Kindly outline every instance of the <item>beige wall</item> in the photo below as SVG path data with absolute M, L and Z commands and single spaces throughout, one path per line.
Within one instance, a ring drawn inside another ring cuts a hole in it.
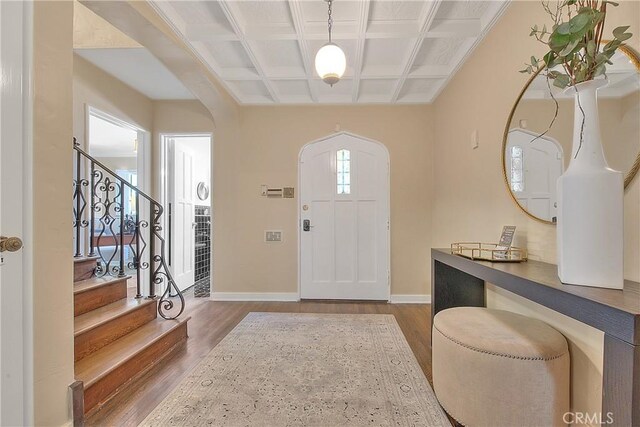
M 198 100 L 152 100 L 74 53 L 73 58 L 73 132 L 81 145 L 86 147 L 87 129 L 87 107 L 93 107 L 114 117 L 137 126 L 151 134 L 150 150 L 152 158 L 152 194 L 159 196 L 159 173 L 155 173 L 155 167 L 159 171 L 160 159 L 160 133 L 212 133 L 215 127 L 210 113 Z
M 119 170 L 137 170 L 137 157 L 101 157 L 95 156 L 97 160 L 98 160 L 106 166 L 114 171 Z
M 226 218 L 215 217 L 214 223 L 228 231 L 223 237 L 217 234 L 214 243 L 214 292 L 278 292 L 297 293 L 297 199 L 267 199 L 260 196 L 261 183 L 277 187 L 290 186 L 297 187 L 297 165 L 299 151 L 304 144 L 334 133 L 337 124 L 344 130 L 379 141 L 390 151 L 391 189 L 391 294 L 429 294 L 432 194 L 432 111 L 430 106 L 335 107 L 247 107 L 242 110 L 240 139 L 228 141 L 221 148 L 215 135 L 216 158 L 214 178 L 214 215 L 225 212 Z M 269 245 L 262 240 L 265 229 L 283 229 L 283 244 Z M 217 198 L 220 190 L 229 195 L 223 202 Z
M 82 146 L 86 146 L 86 111 L 88 105 L 117 118 L 135 125 L 151 133 L 153 126 L 153 101 L 92 64 L 74 53 L 73 58 L 73 129 L 74 135 Z
M 549 21 L 539 2 L 512 2 L 501 19 L 473 53 L 435 102 L 435 146 L 434 151 L 436 184 L 433 217 L 433 241 L 435 246 L 446 246 L 455 240 L 495 240 L 504 224 L 512 224 L 518 226 L 517 243 L 527 246 L 532 258 L 552 262 L 556 260 L 555 227 L 534 221 L 521 212 L 511 200 L 503 181 L 500 159 L 505 122 L 515 99 L 528 77 L 517 72 L 532 53 L 540 57 L 543 47 L 528 36 L 532 24 L 540 24 Z M 599 395 L 602 378 L 602 334 L 594 329 L 581 324 L 579 333 L 574 331 L 572 322 L 556 313 L 551 313 L 506 292 L 489 287 L 487 291 L 488 305 L 526 313 L 543 319 L 564 333 L 571 341 L 574 370 L 572 381 L 572 399 L 575 410 L 600 411 Z M 619 8 L 609 8 L 608 31 L 616 25 L 631 24 L 633 28 L 639 29 L 640 2 L 623 2 Z M 469 138 L 475 129 L 480 136 L 479 149 L 471 150 Z M 629 192 L 638 192 L 640 180 L 636 180 Z M 638 31 L 634 31 L 633 46 L 638 46 Z
M 153 160 L 154 170 L 153 177 L 154 187 L 152 191 L 154 196 L 160 197 L 161 179 L 160 173 L 161 151 L 161 135 L 166 134 L 213 133 L 215 128 L 212 117 L 208 110 L 199 101 L 179 100 L 174 101 L 158 101 L 154 102 L 153 111 L 154 118 L 153 147 Z
M 33 160 L 34 164 L 32 180 L 33 194 L 33 310 L 34 340 L 33 345 L 34 361 L 34 425 L 62 425 L 70 419 L 68 386 L 73 382 L 74 362 L 73 349 L 72 246 L 70 192 L 72 180 L 72 99 L 71 95 L 72 65 L 72 29 L 73 7 L 71 2 L 34 2 L 33 77 Z

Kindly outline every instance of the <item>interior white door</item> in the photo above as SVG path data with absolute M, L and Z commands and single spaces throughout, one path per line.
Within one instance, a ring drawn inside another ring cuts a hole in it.
M 20 2 L 0 2 L 0 68 L 1 72 L 0 87 L 0 232 L 2 236 L 24 239 L 25 225 L 23 215 L 23 142 L 27 134 L 25 123 L 24 111 L 28 88 L 27 71 L 24 65 L 25 42 L 23 38 L 26 28 L 24 21 L 30 11 Z M 6 250 L 0 253 L 0 425 L 29 425 L 28 404 L 24 401 L 29 398 L 27 390 L 31 388 L 26 384 L 24 376 L 30 369 L 25 345 L 30 338 L 30 329 L 25 321 L 24 310 L 24 293 L 28 293 L 23 278 L 24 251 L 16 245 L 13 251 Z
M 539 218 L 544 218 L 554 222 L 557 217 L 557 196 L 556 183 L 563 171 L 563 154 L 559 144 L 552 139 L 545 136 L 541 137 L 533 133 L 520 129 L 514 129 L 509 132 L 507 151 L 512 154 L 513 147 L 521 147 L 522 183 L 521 191 L 513 191 L 520 205 Z M 513 159 L 510 154 L 508 158 L 507 171 L 511 170 Z
M 300 156 L 300 293 L 302 299 L 345 299 L 388 300 L 390 293 L 389 260 L 389 160 L 387 150 L 381 144 L 347 134 L 341 133 L 307 145 L 303 149 Z
M 194 284 L 195 229 L 194 204 L 195 192 L 193 164 L 194 160 L 192 153 L 184 149 L 176 140 L 169 140 L 170 148 L 169 186 L 170 191 L 169 198 L 171 205 L 171 246 L 170 267 L 175 281 L 180 290 L 184 290 Z

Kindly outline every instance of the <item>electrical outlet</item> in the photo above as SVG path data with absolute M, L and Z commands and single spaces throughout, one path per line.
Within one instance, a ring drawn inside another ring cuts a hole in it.
M 280 230 L 266 230 L 265 233 L 265 242 L 281 242 L 282 240 L 282 231 Z

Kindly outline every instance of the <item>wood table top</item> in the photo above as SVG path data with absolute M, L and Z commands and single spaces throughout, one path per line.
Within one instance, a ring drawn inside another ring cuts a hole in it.
M 597 315 L 594 311 L 602 311 L 606 316 L 611 315 L 625 319 L 623 327 L 630 326 L 633 330 L 631 336 L 624 334 L 619 337 L 629 342 L 640 342 L 640 282 L 626 281 L 622 290 L 591 287 L 565 284 L 560 281 L 557 274 L 557 265 L 533 260 L 517 263 L 494 262 L 473 260 L 452 254 L 449 248 L 433 248 L 432 258 L 472 275 L 516 293 L 551 308 L 560 307 L 559 311 L 579 320 Z M 574 307 L 565 307 L 560 304 L 564 299 L 565 305 L 573 303 Z

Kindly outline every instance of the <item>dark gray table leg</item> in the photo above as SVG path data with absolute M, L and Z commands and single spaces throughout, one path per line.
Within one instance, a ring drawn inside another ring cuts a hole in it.
M 611 426 L 640 426 L 640 346 L 634 345 L 605 334 L 604 347 L 602 418 L 604 423 L 612 419 Z
M 433 325 L 433 317 L 440 311 L 449 308 L 465 306 L 470 306 L 485 307 L 485 299 L 484 280 L 475 277 L 434 259 L 432 259 L 432 268 L 431 295 L 432 299 L 431 310 L 431 319 Z

